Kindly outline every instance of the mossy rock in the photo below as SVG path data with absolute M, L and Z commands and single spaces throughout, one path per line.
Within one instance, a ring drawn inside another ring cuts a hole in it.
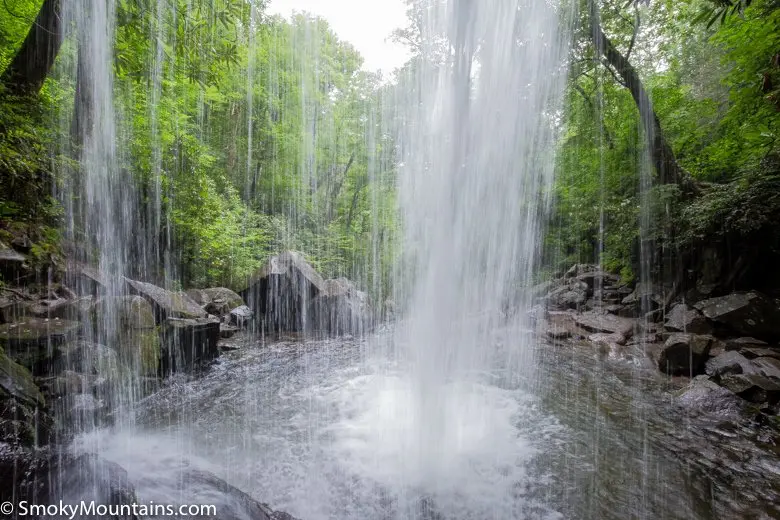
M 228 312 L 231 310 L 241 306 L 245 304 L 242 297 L 230 289 L 223 287 L 219 287 L 215 288 L 209 288 L 202 290 L 209 298 L 210 302 L 223 301 L 226 306 Z
M 27 318 L 13 323 L 0 325 L 0 347 L 4 348 L 12 359 L 31 370 L 45 370 L 59 355 L 58 347 L 68 341 L 75 339 L 79 332 L 81 324 L 73 321 L 65 320 L 34 318 Z
M 155 327 L 150 329 L 137 329 L 129 331 L 127 335 L 119 341 L 121 350 L 120 355 L 125 361 L 134 373 L 140 376 L 154 376 L 158 375 L 161 355 L 161 343 L 159 327 Z
M 44 412 L 45 402 L 44 397 L 28 370 L 8 357 L 0 348 L 0 441 L 13 445 L 32 446 L 36 444 L 45 442 L 53 422 L 49 416 Z
M 155 324 L 155 319 L 152 304 L 142 297 L 136 295 L 107 298 L 103 298 L 97 307 L 96 324 L 99 330 L 115 330 L 116 337 L 106 338 L 105 342 L 116 347 L 121 364 L 128 368 L 133 374 L 141 376 L 156 376 L 159 371 L 159 363 L 161 352 L 159 329 Z

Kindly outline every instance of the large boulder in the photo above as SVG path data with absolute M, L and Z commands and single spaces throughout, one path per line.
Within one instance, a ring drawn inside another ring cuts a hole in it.
M 706 376 L 700 375 L 693 378 L 687 387 L 682 390 L 675 396 L 677 404 L 692 410 L 703 413 L 731 417 L 736 417 L 744 408 L 744 402 L 727 389 L 720 386 Z
M 154 308 L 154 312 L 158 323 L 163 321 L 167 318 L 204 318 L 207 314 L 198 303 L 193 300 L 184 291 L 170 291 L 159 287 L 149 283 L 126 279 L 130 292 L 142 296 L 152 304 Z
M 727 351 L 706 361 L 705 368 L 706 374 L 710 376 L 715 377 L 731 374 L 749 374 L 757 372 L 756 367 L 745 357 L 735 351 Z
M 121 363 L 128 368 L 135 374 L 143 376 L 154 376 L 158 374 L 161 355 L 161 344 L 159 330 L 157 326 L 152 304 L 140 296 L 102 297 L 96 308 L 95 333 L 97 337 L 109 344 L 115 346 Z
M 33 318 L 27 318 L 10 324 L 0 325 L 0 348 L 4 348 L 12 359 L 36 373 L 47 372 L 51 364 L 59 355 L 58 347 L 76 337 L 81 327 L 80 323 L 66 320 Z
M 755 291 L 743 293 L 734 293 L 724 296 L 702 300 L 695 305 L 707 318 L 736 333 L 746 336 L 754 336 L 760 338 L 780 338 L 780 308 L 772 298 Z
M 648 282 L 644 282 L 636 285 L 635 290 L 624 298 L 621 303 L 624 305 L 630 305 L 639 310 L 650 311 L 660 308 L 665 308 L 669 293 L 669 289 L 661 285 L 655 284 Z
M 780 381 L 757 374 L 736 374 L 724 376 L 720 380 L 720 385 L 746 400 L 757 404 L 764 403 L 775 404 L 780 401 Z
M 45 441 L 52 423 L 44 411 L 45 403 L 43 395 L 36 385 L 30 372 L 24 367 L 16 363 L 6 355 L 4 350 L 0 348 L 0 442 L 11 446 L 32 447 L 39 441 Z
M 268 259 L 264 265 L 250 277 L 247 289 L 241 293 L 247 304 L 263 321 L 266 328 L 274 332 L 291 331 L 302 331 L 306 325 L 305 316 L 309 302 L 326 290 L 325 281 L 312 265 L 305 260 L 301 253 L 287 251 Z
M 163 325 L 163 343 L 162 370 L 165 375 L 175 372 L 189 372 L 201 365 L 215 359 L 219 354 L 220 320 L 209 318 L 192 319 L 168 318 Z
M 713 339 L 711 336 L 689 334 L 685 333 L 675 333 L 670 336 L 658 352 L 656 361 L 659 370 L 670 375 L 694 376 L 702 373 L 706 362 Z
M 617 333 L 627 338 L 631 336 L 636 322 L 629 318 L 622 317 L 608 313 L 596 311 L 588 311 L 574 316 L 576 324 L 586 330 L 593 332 Z
M 134 487 L 125 470 L 118 464 L 104 460 L 93 454 L 86 454 L 73 459 L 68 459 L 51 469 L 49 478 L 52 482 L 49 499 L 49 504 L 80 504 L 83 500 L 87 505 L 94 501 L 96 508 L 94 513 L 81 514 L 77 517 L 84 520 L 108 519 L 113 520 L 139 520 L 147 515 L 134 514 L 132 504 L 139 504 Z M 101 506 L 106 508 L 106 511 L 98 510 Z
M 241 296 L 230 289 L 221 287 L 209 288 L 203 290 L 208 300 L 204 307 L 208 313 L 218 316 L 223 316 L 227 314 L 232 310 L 236 308 L 244 305 L 244 301 Z
M 307 311 L 308 330 L 316 332 L 339 335 L 348 334 L 360 334 L 369 329 L 372 323 L 372 309 L 368 294 L 357 289 L 354 283 L 345 278 L 326 280 L 324 291 L 310 301 Z
M 705 317 L 698 311 L 683 303 L 680 303 L 673 306 L 666 316 L 665 327 L 671 331 L 686 332 L 697 334 L 707 334 L 712 332 L 712 328 Z
M 13 283 L 29 273 L 29 267 L 26 263 L 27 259 L 25 255 L 20 253 L 0 242 L 0 278 Z
M 91 266 L 77 262 L 69 262 L 66 267 L 65 278 L 69 286 L 73 287 L 78 295 L 96 297 L 102 295 L 109 294 L 124 287 L 124 281 L 120 278 L 111 275 Z
M 246 519 L 259 520 L 296 520 L 291 516 L 282 512 L 275 512 L 268 505 L 258 502 L 247 494 L 214 475 L 205 471 L 190 469 L 183 471 L 179 480 L 182 490 L 182 499 L 188 503 L 205 503 L 215 506 L 216 511 L 205 511 L 198 517 L 207 520 L 242 520 Z M 161 494 L 154 497 L 155 501 L 161 502 L 168 498 Z

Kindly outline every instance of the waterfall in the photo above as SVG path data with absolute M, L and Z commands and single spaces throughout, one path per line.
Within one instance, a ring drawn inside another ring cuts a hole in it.
M 410 269 L 399 282 L 400 301 L 406 302 L 406 318 L 398 328 L 396 341 L 409 359 L 413 394 L 409 413 L 414 414 L 415 445 L 409 457 L 419 457 L 418 466 L 428 471 L 450 472 L 447 462 L 462 441 L 458 426 L 485 420 L 493 405 L 473 400 L 474 385 L 496 371 L 516 376 L 533 374 L 527 319 L 529 300 L 521 301 L 517 312 L 508 318 L 504 313 L 506 303 L 531 284 L 541 239 L 543 215 L 548 208 L 553 172 L 553 140 L 565 74 L 565 42 L 559 13 L 546 2 L 517 0 L 429 2 L 418 25 L 424 28 L 422 54 L 401 84 L 408 89 L 401 101 L 404 124 L 399 130 L 400 156 L 399 193 L 405 236 L 404 249 Z M 498 343 L 511 355 L 495 361 Z

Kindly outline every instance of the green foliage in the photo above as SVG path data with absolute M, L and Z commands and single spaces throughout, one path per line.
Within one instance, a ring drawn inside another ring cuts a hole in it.
M 780 11 L 775 0 L 759 0 L 748 3 L 667 0 L 638 7 L 642 23 L 630 56 L 651 96 L 656 114 L 681 166 L 703 183 L 702 196 L 683 201 L 676 187 L 639 188 L 653 185 L 653 174 L 645 153 L 636 107 L 628 92 L 602 65 L 593 66 L 591 50 L 585 44 L 573 46 L 578 55 L 567 93 L 565 119 L 561 131 L 556 188 L 557 212 L 549 226 L 547 262 L 561 268 L 572 263 L 601 261 L 605 267 L 630 278 L 638 260 L 635 256 L 640 235 L 661 247 L 691 249 L 711 240 L 726 240 L 777 252 L 776 222 L 780 187 L 777 180 L 778 125 L 780 121 L 780 66 L 777 53 L 780 48 Z M 636 22 L 613 5 L 602 8 L 602 23 L 620 51 L 627 53 Z M 735 9 L 738 14 L 710 28 L 698 18 L 701 9 L 716 9 L 719 17 Z M 587 30 L 579 36 L 587 40 Z

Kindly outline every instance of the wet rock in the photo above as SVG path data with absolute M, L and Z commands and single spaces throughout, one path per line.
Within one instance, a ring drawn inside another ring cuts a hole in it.
M 51 475 L 53 482 L 49 499 L 49 503 L 58 504 L 60 500 L 67 504 L 78 504 L 84 501 L 88 504 L 93 501 L 97 504 L 118 506 L 123 505 L 131 506 L 138 502 L 134 487 L 125 470 L 119 465 L 102 459 L 94 455 L 82 455 L 75 459 L 66 461 L 58 467 L 52 468 Z M 119 515 L 79 515 L 81 520 L 97 520 L 98 518 L 116 520 L 139 520 L 140 516 L 134 515 L 130 506 L 118 511 Z
M 748 347 L 746 348 L 741 348 L 738 352 L 747 358 L 752 359 L 762 357 L 770 357 L 780 359 L 780 349 L 774 348 L 766 348 L 756 347 L 754 348 Z
M 115 336 L 104 339 L 107 343 L 116 346 L 116 351 L 122 364 L 138 375 L 151 376 L 158 374 L 161 355 L 161 342 L 159 332 L 151 303 L 141 296 L 122 296 L 120 297 L 103 297 L 96 308 L 96 317 L 95 324 L 99 327 L 103 327 L 94 332 L 105 334 L 106 328 L 102 324 L 113 323 Z
M 697 334 L 708 334 L 712 332 L 712 328 L 705 317 L 698 311 L 683 303 L 680 303 L 673 306 L 666 316 L 665 327 L 670 330 L 680 332 L 687 332 Z
M 756 373 L 754 366 L 749 360 L 740 354 L 734 351 L 727 351 L 720 355 L 707 360 L 705 367 L 705 371 L 709 376 L 716 377 L 731 374 L 744 374 Z
M 264 320 L 266 328 L 271 331 L 302 331 L 306 325 L 305 316 L 309 302 L 326 290 L 325 281 L 315 269 L 304 258 L 301 253 L 286 251 L 269 259 L 250 279 L 247 288 L 241 293 L 248 306 L 253 309 L 259 318 Z
M 163 343 L 162 370 L 164 374 L 182 371 L 189 372 L 199 366 L 216 358 L 219 354 L 218 342 L 220 335 L 220 324 L 219 320 L 207 318 L 193 319 L 168 318 L 163 325 Z
M 46 503 L 48 498 L 48 481 L 47 477 L 50 457 L 48 450 L 22 446 L 22 445 L 0 441 L 0 502 L 10 501 L 18 504 L 21 500 L 26 500 L 32 503 Z
M 780 401 L 780 382 L 776 381 L 764 376 L 755 374 L 736 374 L 734 375 L 726 375 L 720 379 L 720 385 L 746 400 L 755 403 L 768 403 L 772 405 Z
M 644 333 L 637 334 L 631 337 L 627 344 L 628 345 L 636 345 L 653 344 L 658 342 L 661 340 L 661 336 L 657 333 L 653 332 L 642 332 Z
M 94 321 L 94 316 L 96 304 L 96 299 L 92 296 L 85 296 L 72 299 L 66 299 L 55 307 L 49 307 L 47 310 L 48 317 L 84 322 L 87 321 Z
M 26 256 L 12 249 L 0 241 L 0 278 L 10 281 L 15 281 L 29 273 L 29 268 L 26 262 Z
M 204 306 L 212 301 L 211 300 L 207 293 L 202 289 L 189 289 L 185 291 L 188 296 L 194 301 L 200 305 Z
M 733 338 L 727 339 L 724 341 L 726 350 L 740 350 L 746 347 L 761 347 L 769 345 L 761 340 L 755 338 L 749 337 L 741 337 L 739 338 Z
M 635 323 L 632 319 L 620 317 L 613 314 L 604 313 L 597 311 L 588 311 L 574 317 L 575 323 L 579 326 L 591 332 L 596 332 L 617 333 L 627 338 L 631 336 L 633 333 Z
M 309 324 L 308 330 L 340 335 L 349 334 L 360 334 L 369 329 L 372 321 L 372 309 L 367 293 L 358 290 L 354 283 L 344 277 L 326 281 L 324 290 L 316 297 L 312 299 L 307 309 Z
M 548 294 L 547 299 L 548 305 L 554 308 L 567 309 L 576 309 L 583 305 L 587 300 L 587 286 L 584 284 L 571 284 L 554 290 Z
M 3 349 L 0 349 L 0 442 L 12 446 L 32 447 L 38 442 L 46 442 L 52 425 L 52 420 L 45 412 L 45 402 L 44 397 L 35 383 L 31 374 L 28 370 L 8 357 Z
M 668 338 L 658 353 L 657 364 L 659 370 L 667 374 L 688 376 L 702 374 L 707 359 L 712 340 L 711 336 L 698 335 L 683 333 L 675 333 Z
M 70 262 L 66 267 L 65 276 L 70 286 L 74 288 L 79 295 L 96 297 L 100 295 L 109 294 L 114 290 L 122 288 L 125 283 L 120 279 L 113 277 L 107 273 L 102 272 L 98 269 L 87 265 L 76 262 Z
M 625 337 L 616 333 L 596 333 L 588 336 L 587 340 L 594 344 L 602 355 L 608 355 L 617 356 L 626 341 Z
M 220 338 L 225 339 L 229 339 L 238 332 L 240 328 L 236 326 L 223 323 L 220 323 Z
M 620 302 L 624 305 L 629 305 L 633 306 L 639 310 L 651 311 L 656 309 L 665 307 L 668 290 L 663 286 L 645 282 L 637 285 L 634 290 Z
M 66 320 L 31 318 L 26 318 L 21 321 L 8 324 L 0 325 L 0 347 L 4 347 L 11 358 L 34 372 L 45 371 L 59 353 L 56 347 L 75 338 L 81 327 L 79 323 Z
M 780 308 L 773 299 L 755 291 L 744 293 L 734 293 L 724 296 L 704 300 L 696 304 L 697 308 L 709 319 L 739 334 L 761 338 L 772 338 L 780 336 Z
M 254 314 L 250 308 L 246 304 L 230 310 L 229 324 L 239 328 L 247 328 L 254 316 Z
M 575 277 L 589 273 L 593 273 L 598 270 L 598 266 L 591 264 L 575 264 L 565 272 L 563 276 L 564 279 L 575 278 Z
M 772 357 L 760 357 L 751 361 L 758 373 L 766 377 L 780 381 L 780 359 Z
M 117 380 L 119 376 L 120 366 L 117 353 L 111 348 L 103 345 L 82 340 L 78 340 L 65 345 L 60 349 L 61 354 L 55 365 L 55 372 L 71 371 L 82 374 L 98 376 L 105 379 Z
M 170 291 L 148 283 L 126 279 L 131 291 L 143 297 L 153 305 L 155 316 L 158 322 L 161 322 L 167 318 L 205 318 L 207 313 L 194 301 L 184 292 Z
M 538 322 L 539 331 L 551 339 L 582 338 L 587 336 L 589 332 L 577 326 L 574 320 L 574 316 L 571 312 L 555 311 L 549 311 L 544 319 L 540 319 Z
M 5 323 L 10 323 L 21 320 L 30 314 L 29 309 L 31 302 L 19 299 L 15 295 L 10 297 L 0 297 L 0 324 Z
M 204 289 L 203 291 L 209 299 L 205 306 L 205 310 L 211 314 L 218 316 L 222 316 L 229 313 L 231 310 L 244 305 L 243 299 L 237 293 L 227 288 L 220 287 Z
M 704 413 L 725 416 L 737 416 L 744 408 L 744 402 L 727 389 L 720 386 L 706 376 L 701 375 L 693 378 L 687 387 L 677 394 L 675 400 L 679 405 Z
M 206 511 L 197 518 L 212 520 L 297 520 L 286 513 L 273 511 L 268 505 L 260 503 L 247 494 L 211 473 L 202 470 L 188 469 L 183 471 L 180 478 L 181 492 L 180 497 L 181 503 L 206 504 L 215 506 L 216 512 L 213 513 Z M 162 504 L 167 497 L 157 496 L 154 501 Z

